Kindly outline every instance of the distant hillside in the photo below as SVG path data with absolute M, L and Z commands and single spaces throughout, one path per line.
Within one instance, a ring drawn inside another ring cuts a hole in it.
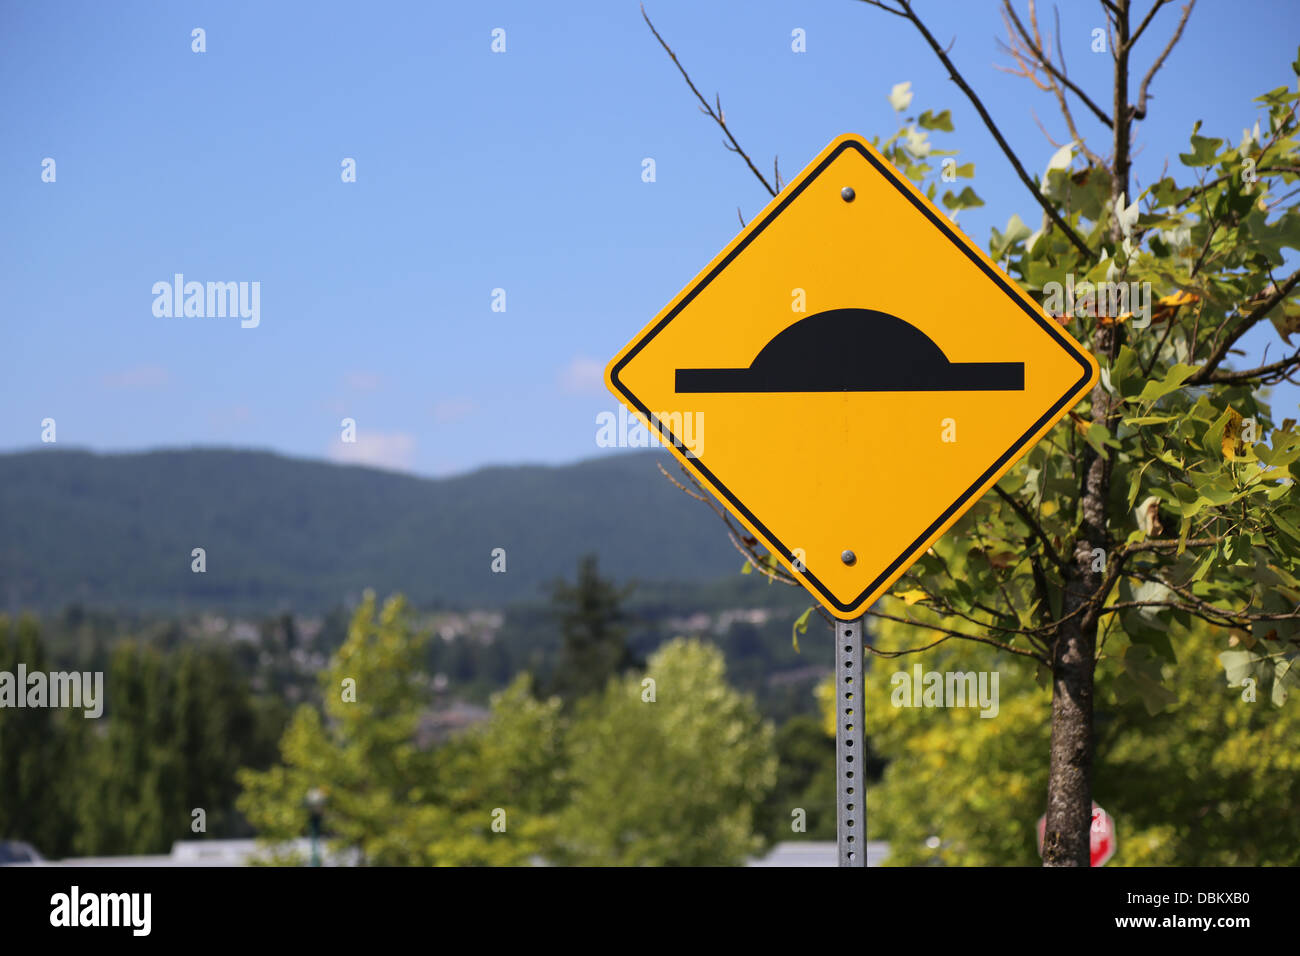
M 374 587 L 380 594 L 399 589 L 420 605 L 468 606 L 538 599 L 543 583 L 572 574 L 581 553 L 598 552 L 603 572 L 621 579 L 688 582 L 735 576 L 741 561 L 708 509 L 669 485 L 654 464 L 670 457 L 661 451 L 617 455 L 561 467 L 493 467 L 462 476 L 435 480 L 248 451 L 186 450 L 110 455 L 50 449 L 0 456 L 0 607 L 57 608 L 73 601 L 112 607 L 325 608 Z M 492 549 L 506 548 L 507 573 L 490 572 Z M 206 549 L 207 573 L 191 572 L 191 550 Z

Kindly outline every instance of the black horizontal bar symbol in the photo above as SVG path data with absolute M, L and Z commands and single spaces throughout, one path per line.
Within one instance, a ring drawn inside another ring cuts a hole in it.
M 842 379 L 830 380 L 824 375 L 805 380 L 784 376 L 777 379 L 765 379 L 753 375 L 751 369 L 720 368 L 716 369 L 677 369 L 675 375 L 675 389 L 676 393 L 744 392 L 921 391 L 1022 391 L 1024 387 L 1024 364 L 1010 363 L 953 363 L 946 378 L 910 374 L 907 369 L 900 369 L 897 376 L 865 378 L 856 381 Z
M 691 368 L 675 370 L 675 392 L 684 393 L 887 391 L 1024 391 L 1024 362 L 950 362 L 940 348 L 918 328 L 888 313 L 850 307 L 814 314 L 783 330 L 764 346 L 748 368 Z

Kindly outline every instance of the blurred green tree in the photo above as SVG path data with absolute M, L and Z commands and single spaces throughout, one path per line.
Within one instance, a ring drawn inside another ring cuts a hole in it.
M 600 576 L 596 555 L 587 555 L 580 559 L 576 581 L 572 586 L 562 580 L 552 586 L 552 601 L 558 617 L 563 642 L 559 662 L 547 688 L 550 693 L 560 695 L 569 707 L 579 699 L 602 691 L 608 680 L 633 666 L 634 660 L 625 642 L 626 630 L 622 603 L 630 593 L 631 587 L 620 588 L 611 581 Z
M 88 723 L 82 710 L 58 710 L 47 707 L 0 707 L 0 840 L 23 840 L 51 859 L 70 853 L 75 835 L 75 819 L 71 811 L 80 784 L 70 760 L 68 728 L 74 721 L 80 726 Z M 15 623 L 0 615 L 0 671 L 17 677 L 19 664 L 25 664 L 28 673 L 48 671 L 48 662 L 36 619 L 25 616 Z
M 273 755 L 270 744 L 280 729 L 272 708 L 254 700 L 226 650 L 190 645 L 168 655 L 140 641 L 124 641 L 113 650 L 105 680 L 106 707 L 102 726 L 82 728 L 72 724 L 67 748 L 76 768 L 76 836 L 73 849 L 80 855 L 165 854 L 175 841 L 244 834 L 246 825 L 233 809 L 238 787 L 235 774 L 242 765 L 266 766 Z M 203 810 L 203 830 L 195 831 L 195 809 Z
M 810 715 L 796 715 L 777 728 L 775 739 L 778 766 L 776 782 L 761 809 L 758 827 L 770 843 L 792 840 L 834 840 L 836 836 L 836 816 L 834 778 L 835 747 L 833 737 L 826 736 L 820 720 Z M 794 816 L 797 810 L 803 810 L 802 818 Z M 802 830 L 794 829 L 797 821 L 803 826 Z
M 244 790 L 237 804 L 273 848 L 273 860 L 302 863 L 282 845 L 307 834 L 309 816 L 305 797 L 316 787 L 326 792 L 325 827 L 334 849 L 359 851 L 363 862 L 374 865 L 510 865 L 530 862 L 542 852 L 549 825 L 546 814 L 557 803 L 555 768 L 559 759 L 558 701 L 536 702 L 524 677 L 494 699 L 492 718 L 482 727 L 440 749 L 418 747 L 417 730 L 430 698 L 421 664 L 426 635 L 414 633 L 404 599 L 393 596 L 379 610 L 371 593 L 356 610 L 346 639 L 322 676 L 324 714 L 308 704 L 299 708 L 281 742 L 282 764 L 263 772 L 245 771 L 238 776 Z
M 759 850 L 763 841 L 755 829 L 756 811 L 776 781 L 772 726 L 761 720 L 751 700 L 726 685 L 724 658 L 713 645 L 679 638 L 663 646 L 651 658 L 644 674 L 612 679 L 602 693 L 579 706 L 567 743 L 572 798 L 559 816 L 556 861 L 592 865 L 734 865 Z

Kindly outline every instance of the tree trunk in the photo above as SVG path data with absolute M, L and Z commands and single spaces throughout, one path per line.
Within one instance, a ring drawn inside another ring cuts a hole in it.
M 1107 511 L 1112 463 L 1085 444 L 1082 457 L 1081 520 L 1072 563 L 1067 569 L 1062 610 L 1065 621 L 1053 645 L 1053 698 L 1048 799 L 1043 851 L 1044 866 L 1089 866 L 1092 806 L 1093 708 L 1098 609 L 1105 596 L 1097 593 L 1103 579 L 1109 544 Z M 1130 110 L 1128 103 L 1129 0 L 1117 0 L 1114 20 L 1113 173 L 1111 199 L 1116 214 L 1120 203 L 1126 203 L 1131 161 Z M 1120 325 L 1097 326 L 1092 339 L 1093 353 L 1105 367 L 1116 355 L 1122 340 Z M 1112 411 L 1111 396 L 1099 382 L 1091 393 L 1091 422 L 1107 425 Z M 1116 246 L 1123 239 L 1117 215 L 1111 217 L 1111 240 Z M 1102 562 L 1096 562 L 1097 549 L 1101 549 Z
M 1084 622 L 1082 612 L 1070 618 L 1058 633 L 1053 648 L 1053 695 L 1047 811 L 1042 853 L 1045 866 L 1089 866 L 1092 793 L 1093 723 L 1093 697 L 1096 632 L 1095 618 Z M 1066 584 L 1063 617 L 1077 610 L 1096 586 L 1090 543 L 1081 536 Z M 1104 480 L 1101 458 L 1089 454 L 1088 476 Z

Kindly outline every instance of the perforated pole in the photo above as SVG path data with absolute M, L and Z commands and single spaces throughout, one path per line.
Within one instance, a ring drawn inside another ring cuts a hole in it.
M 863 767 L 865 759 L 865 737 L 863 727 L 863 695 L 865 688 L 863 672 L 863 640 L 865 617 L 851 622 L 837 621 L 834 626 L 836 662 L 836 769 L 838 866 L 861 867 L 866 865 L 866 821 Z

